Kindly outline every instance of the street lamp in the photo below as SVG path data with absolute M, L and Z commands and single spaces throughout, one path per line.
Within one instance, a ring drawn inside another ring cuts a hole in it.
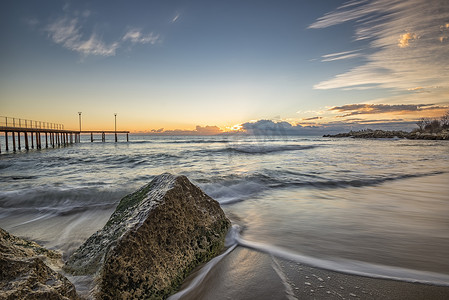
M 82 112 L 78 112 L 79 116 L 79 132 L 80 130 L 78 137 L 78 142 L 80 142 L 81 128 L 81 116 Z M 76 140 L 76 136 L 75 134 L 75 138 Z
M 116 119 L 117 113 L 114 113 L 115 121 L 115 142 L 117 142 L 117 132 Z
M 79 131 L 81 132 L 81 116 L 82 112 L 78 112 L 79 116 L 79 129 L 80 127 Z

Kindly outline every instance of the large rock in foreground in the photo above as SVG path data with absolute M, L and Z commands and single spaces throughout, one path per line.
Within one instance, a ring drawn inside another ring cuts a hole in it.
M 97 285 L 95 295 L 98 299 L 143 299 L 158 299 L 165 298 L 171 293 L 175 291 L 182 281 L 193 268 L 215 256 L 223 249 L 225 236 L 231 224 L 217 202 L 207 195 L 184 176 L 176 176 L 165 173 L 154 179 L 147 185 L 122 199 L 104 228 L 93 235 L 71 256 L 64 269 L 76 275 L 96 274 Z
M 0 228 L 0 299 L 78 299 L 74 285 L 69 280 L 46 265 L 55 265 L 62 261 L 59 253 L 43 248 L 34 242 L 25 240 L 12 235 Z

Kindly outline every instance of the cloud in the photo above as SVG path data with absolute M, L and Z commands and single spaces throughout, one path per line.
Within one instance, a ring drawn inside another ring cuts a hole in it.
M 284 121 L 277 121 L 262 119 L 263 120 L 252 121 L 241 124 L 241 130 L 247 134 L 267 136 L 290 135 L 294 135 L 309 134 L 317 127 L 311 126 L 306 127 L 299 124 L 292 125 L 291 123 Z
M 318 120 L 324 118 L 322 117 L 317 116 L 315 117 L 305 118 L 301 120 L 307 121 L 314 120 Z
M 180 17 L 180 13 L 176 13 L 176 15 L 172 18 L 170 22 L 173 23 L 175 23 Z
M 342 121 L 336 121 L 318 124 L 307 123 L 297 124 L 293 125 L 284 121 L 262 120 L 247 122 L 242 124 L 243 132 L 250 135 L 269 136 L 308 135 L 319 135 L 346 132 L 350 130 L 357 130 L 370 128 L 372 129 L 395 130 L 411 130 L 417 127 L 414 120 L 410 121 L 401 119 L 384 119 L 374 120 L 354 119 L 354 118 L 350 121 L 346 120 Z M 309 124 L 311 126 L 304 126 Z
M 168 130 L 164 130 L 164 128 L 157 129 L 153 129 L 148 132 L 148 134 L 161 135 L 205 135 L 203 136 L 211 135 L 215 135 L 223 133 L 223 131 L 217 126 L 208 126 L 210 125 L 203 126 L 197 125 L 195 129 L 193 130 L 184 130 L 180 129 Z
M 152 32 L 144 33 L 140 29 L 134 28 L 127 31 L 124 36 L 109 43 L 104 42 L 102 38 L 93 30 L 89 31 L 86 27 L 86 21 L 92 14 L 90 10 L 79 11 L 75 10 L 71 13 L 70 3 L 66 2 L 63 8 L 65 15 L 57 19 L 43 28 L 53 42 L 67 49 L 78 53 L 84 56 L 92 55 L 103 56 L 114 56 L 116 52 L 124 43 L 129 42 L 133 44 L 149 44 L 153 45 L 160 42 L 160 35 Z M 39 20 L 28 20 L 29 25 L 39 24 Z
M 196 132 L 203 135 L 211 135 L 220 133 L 223 131 L 217 126 L 205 126 L 203 127 L 198 125 L 197 127 L 196 125 Z
M 113 56 L 116 50 L 119 46 L 119 42 L 115 42 L 108 44 L 106 44 L 95 35 L 93 32 L 88 39 L 83 38 L 83 35 L 77 18 L 64 17 L 57 20 L 46 27 L 44 31 L 48 32 L 50 38 L 56 43 L 69 50 L 85 55 L 85 56 L 90 55 Z
M 419 91 L 424 89 L 424 87 L 413 87 L 415 88 L 410 88 L 407 90 L 412 91 Z
M 398 41 L 398 46 L 402 48 L 408 47 L 410 45 L 409 42 L 417 39 L 418 37 L 416 34 L 412 33 L 406 33 L 401 35 Z
M 336 133 L 369 128 L 374 129 L 397 130 L 411 130 L 416 128 L 415 120 L 406 120 L 401 118 L 391 119 L 385 119 L 367 120 L 359 118 L 351 118 L 343 120 L 327 122 L 319 124 L 313 123 L 292 123 L 282 120 L 271 120 L 265 119 L 248 121 L 235 126 L 239 128 L 238 130 L 224 132 L 218 126 L 197 126 L 192 130 L 188 130 L 174 129 L 176 130 L 153 129 L 144 133 L 151 135 L 160 135 L 164 136 L 171 135 L 196 135 L 196 136 L 245 134 L 260 136 L 287 136 L 310 135 L 319 135 Z M 356 108 L 358 104 L 354 104 L 352 108 Z
M 27 19 L 23 19 L 24 23 L 31 27 L 32 28 L 36 28 L 40 23 L 40 21 L 36 18 L 29 18 Z
M 357 53 L 364 57 L 364 63 L 326 80 L 321 81 L 314 86 L 315 89 L 333 89 L 382 88 L 405 94 L 410 88 L 435 86 L 448 87 L 449 69 L 449 48 L 445 42 L 449 34 L 449 30 L 446 26 L 449 15 L 449 7 L 446 0 L 410 0 L 406 1 L 392 0 L 379 0 L 375 1 L 350 1 L 319 18 L 308 27 L 315 29 L 329 27 L 353 20 L 356 41 L 366 40 L 369 44 L 367 48 Z M 429 102 L 441 101 L 447 103 L 447 93 L 435 90 L 430 90 L 432 98 L 428 97 Z M 330 61 L 353 54 L 344 52 L 337 55 L 323 58 Z
M 441 110 L 448 109 L 448 106 L 439 106 L 432 104 L 428 104 L 408 105 L 404 104 L 400 105 L 376 104 L 350 104 L 346 105 L 333 107 L 328 110 L 342 113 L 347 112 L 347 113 L 343 115 L 337 117 L 344 117 L 358 115 L 374 114 L 393 113 L 408 113 L 428 111 L 435 110 Z
M 351 51 L 347 51 L 343 52 L 335 53 L 324 55 L 323 54 L 321 62 L 327 62 L 339 60 L 348 59 L 357 57 L 361 56 L 360 53 L 353 53 L 361 50 L 353 50 Z
M 147 34 L 143 34 L 140 29 L 131 29 L 123 36 L 122 40 L 125 41 L 129 41 L 133 43 L 147 44 L 149 43 L 153 45 L 160 41 L 160 36 L 151 32 Z

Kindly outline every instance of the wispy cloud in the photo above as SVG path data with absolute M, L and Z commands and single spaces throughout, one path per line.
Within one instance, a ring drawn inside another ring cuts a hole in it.
M 181 16 L 180 13 L 176 13 L 174 17 L 172 18 L 170 22 L 173 23 L 175 23 L 180 17 Z
M 449 86 L 449 48 L 448 44 L 449 30 L 448 22 L 449 18 L 449 6 L 446 0 L 410 0 L 406 1 L 398 0 L 384 0 L 370 1 L 350 1 L 333 11 L 326 14 L 308 27 L 316 29 L 329 27 L 349 21 L 354 21 L 355 35 L 355 40 L 366 40 L 370 43 L 368 48 L 360 54 L 364 56 L 366 63 L 314 85 L 315 89 L 326 89 L 339 88 L 346 89 L 363 88 L 385 88 L 405 92 L 416 87 L 440 86 L 440 90 L 431 90 L 433 98 L 427 101 L 447 101 L 447 92 L 441 92 Z M 351 52 L 343 52 L 333 56 L 323 57 L 323 61 L 330 61 L 340 58 L 351 58 Z
M 77 18 L 62 17 L 49 25 L 44 30 L 48 32 L 49 36 L 55 43 L 60 45 L 67 49 L 77 52 L 84 55 L 93 55 L 110 56 L 115 55 L 115 51 L 119 46 L 119 42 L 113 42 L 109 44 L 106 44 L 93 33 L 87 39 L 83 36 L 80 24 Z
M 40 23 L 40 21 L 36 18 L 24 18 L 23 20 L 25 24 L 26 24 L 32 28 L 36 28 Z
M 361 56 L 360 53 L 354 53 L 359 51 L 361 50 L 353 50 L 351 51 L 347 51 L 336 53 L 327 54 L 322 56 L 322 62 L 326 62 L 340 60 L 353 58 Z
M 319 120 L 323 118 L 324 117 L 317 116 L 316 117 L 304 118 L 301 120 L 308 121 L 315 120 Z
M 129 41 L 133 43 L 148 44 L 148 43 L 153 45 L 159 42 L 160 41 L 160 37 L 159 35 L 152 32 L 146 34 L 142 33 L 141 29 L 131 29 L 123 36 L 122 40 L 125 41 Z
M 140 29 L 134 28 L 127 31 L 124 36 L 118 37 L 109 43 L 105 42 L 95 30 L 89 30 L 86 25 L 86 20 L 92 15 L 90 10 L 79 11 L 77 10 L 71 12 L 69 1 L 63 6 L 64 16 L 57 19 L 43 28 L 53 42 L 67 49 L 78 53 L 84 56 L 94 55 L 101 56 L 114 56 L 116 52 L 124 43 L 141 44 L 149 44 L 153 45 L 161 41 L 160 35 L 152 32 L 145 33 Z M 39 24 L 38 20 L 33 20 L 33 24 Z
M 406 105 L 404 104 L 400 105 L 378 104 L 347 104 L 349 105 L 338 106 L 330 108 L 329 110 L 341 113 L 347 113 L 337 117 L 345 117 L 357 115 L 375 114 L 394 113 L 410 113 L 427 111 L 438 110 L 444 110 L 449 108 L 448 106 L 440 106 L 432 104 L 428 104 Z

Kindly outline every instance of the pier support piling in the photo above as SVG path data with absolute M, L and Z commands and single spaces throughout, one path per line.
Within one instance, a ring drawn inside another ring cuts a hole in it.
M 20 136 L 20 132 L 21 131 L 17 132 L 18 138 L 18 149 L 20 152 L 21 148 L 21 143 Z
M 32 149 L 34 149 L 33 133 L 34 132 L 30 132 L 31 146 Z
M 5 130 L 5 146 L 7 153 L 9 151 L 8 138 L 8 134 Z
M 25 148 L 28 152 L 29 148 L 28 137 L 28 133 L 26 132 L 24 132 L 25 144 Z
M 15 136 L 15 132 L 12 132 L 12 136 L 13 146 L 13 152 L 16 152 L 16 145 Z

